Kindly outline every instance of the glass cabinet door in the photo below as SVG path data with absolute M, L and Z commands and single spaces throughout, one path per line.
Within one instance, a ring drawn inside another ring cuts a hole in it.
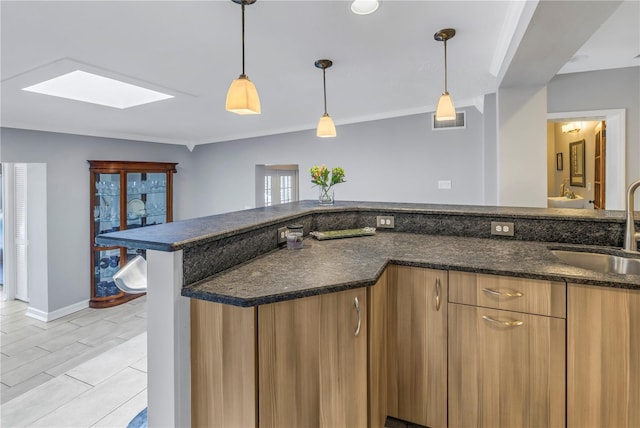
M 151 225 L 167 223 L 167 216 L 166 173 L 127 173 L 127 229 Z
M 94 230 L 94 236 L 103 233 L 111 232 L 120 230 L 120 174 L 112 174 L 94 173 L 95 185 L 95 189 L 93 211 L 93 216 L 95 225 Z
M 96 298 L 102 298 L 119 294 L 121 292 L 117 287 L 113 279 L 113 275 L 120 269 L 121 253 L 121 248 L 115 248 L 113 249 L 108 249 L 98 250 L 94 252 L 94 265 L 95 287 L 94 293 Z

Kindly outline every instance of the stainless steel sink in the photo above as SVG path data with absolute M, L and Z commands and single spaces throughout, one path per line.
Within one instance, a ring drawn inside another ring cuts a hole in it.
M 599 272 L 610 273 L 627 274 L 640 275 L 640 259 L 626 257 L 600 253 L 564 250 L 551 250 L 552 254 L 558 258 L 563 262 L 571 265 Z

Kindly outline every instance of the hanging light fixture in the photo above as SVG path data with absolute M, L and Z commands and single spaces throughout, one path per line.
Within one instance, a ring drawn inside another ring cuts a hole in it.
M 443 29 L 434 34 L 434 39 L 437 41 L 444 41 L 444 91 L 438 101 L 435 118 L 437 121 L 450 120 L 456 120 L 456 114 L 454 105 L 450 95 L 447 89 L 447 41 L 455 36 L 456 32 L 455 29 L 447 28 L 449 29 Z
M 231 0 L 234 2 L 241 5 L 242 11 L 242 73 L 237 80 L 236 78 L 232 83 L 228 91 L 226 99 L 226 110 L 238 114 L 261 114 L 261 109 L 260 102 L 257 90 L 254 84 L 249 79 L 245 72 L 245 5 L 250 5 L 256 2 L 256 0 Z
M 327 59 L 320 59 L 315 62 L 315 67 L 323 69 L 323 79 L 324 101 L 324 114 L 320 119 L 317 126 L 317 136 L 323 138 L 336 136 L 336 130 L 335 125 L 332 119 L 327 112 L 326 91 L 326 69 L 332 66 L 332 61 Z

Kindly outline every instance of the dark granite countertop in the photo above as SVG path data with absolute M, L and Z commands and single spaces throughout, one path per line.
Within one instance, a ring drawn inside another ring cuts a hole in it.
M 571 266 L 561 262 L 550 252 L 549 248 L 586 248 L 582 246 L 555 243 L 515 241 L 379 231 L 375 236 L 323 241 L 305 238 L 303 250 L 278 249 L 183 288 L 182 296 L 246 307 L 366 286 L 373 285 L 389 263 L 417 266 L 436 269 L 454 270 L 569 282 L 640 290 L 640 276 L 596 272 Z M 616 251 L 609 248 L 590 247 L 605 252 Z
M 284 204 L 178 221 L 169 223 L 99 235 L 96 239 L 97 244 L 105 246 L 119 246 L 166 251 L 176 251 L 241 233 L 248 232 L 271 225 L 296 219 L 306 215 L 339 212 L 349 212 L 382 211 L 390 213 L 411 213 L 456 216 L 497 217 L 567 220 L 578 222 L 605 222 L 624 223 L 624 212 L 595 210 L 504 207 L 486 206 L 452 205 L 405 203 L 339 201 L 333 206 L 318 206 L 318 202 L 308 200 Z

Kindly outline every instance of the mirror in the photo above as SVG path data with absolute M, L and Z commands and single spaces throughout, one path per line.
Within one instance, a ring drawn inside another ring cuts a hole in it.
M 568 144 L 569 148 L 570 180 L 570 186 L 585 187 L 585 139 Z

